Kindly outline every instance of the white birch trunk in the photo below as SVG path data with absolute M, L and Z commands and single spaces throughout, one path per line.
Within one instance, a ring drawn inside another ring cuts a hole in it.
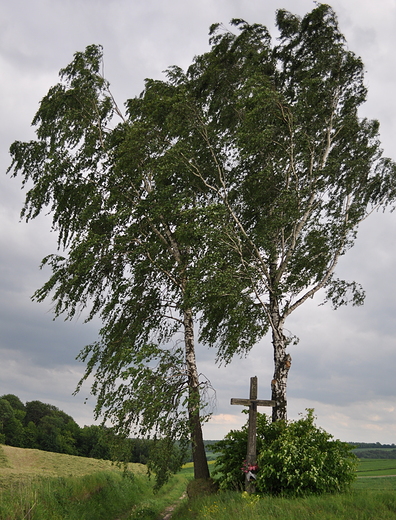
M 183 319 L 184 325 L 185 351 L 189 393 L 188 410 L 191 435 L 193 463 L 194 463 L 194 479 L 209 479 L 210 475 L 204 446 L 202 428 L 200 417 L 200 409 L 201 401 L 199 387 L 199 378 L 197 369 L 194 342 L 193 318 L 191 308 L 184 311 Z
M 280 316 L 277 298 L 272 296 L 270 300 L 271 323 L 272 333 L 272 340 L 274 352 L 274 375 L 271 383 L 272 395 L 271 399 L 277 402 L 273 408 L 272 415 L 272 421 L 283 420 L 287 420 L 287 391 L 288 373 L 291 366 L 291 356 L 286 352 L 287 344 L 287 340 L 283 333 L 283 321 Z

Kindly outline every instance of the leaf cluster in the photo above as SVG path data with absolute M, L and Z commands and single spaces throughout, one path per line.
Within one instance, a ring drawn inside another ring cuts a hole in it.
M 22 217 L 28 220 L 49 209 L 60 251 L 43 259 L 42 267 L 51 269 L 50 279 L 33 295 L 38 302 L 52 297 L 55 315 L 71 319 L 85 310 L 89 321 L 97 316 L 102 322 L 99 340 L 81 351 L 80 359 L 88 364 L 83 380 L 94 377 L 93 392 L 98 397 L 97 412 L 123 432 L 135 427 L 142 434 L 180 441 L 188 430 L 186 411 L 198 408 L 205 419 L 197 393 L 208 386 L 200 380 L 191 393 L 186 351 L 179 343 L 190 317 L 198 326 L 198 340 L 216 349 L 218 361 L 228 363 L 235 354 L 245 354 L 271 327 L 282 326 L 288 315 L 323 287 L 334 307 L 350 302 L 361 304 L 365 295 L 358 284 L 336 279 L 334 271 L 339 259 L 354 243 L 359 223 L 373 211 L 390 204 L 395 199 L 395 163 L 382 157 L 377 122 L 359 118 L 358 109 L 366 97 L 361 60 L 348 49 L 332 8 L 321 3 L 302 19 L 280 9 L 277 14 L 280 42 L 273 46 L 268 30 L 261 25 L 233 19 L 236 34 L 215 23 L 211 28 L 210 51 L 195 58 L 187 71 L 171 66 L 164 81 L 147 80 L 141 95 L 127 101 L 125 115 L 117 106 L 103 73 L 103 49 L 95 44 L 75 54 L 73 62 L 60 72 L 60 81 L 43 99 L 34 120 L 36 139 L 28 143 L 16 142 L 11 146 L 12 164 L 8 170 L 28 188 Z
M 219 361 L 229 362 L 234 354 L 247 353 L 253 344 L 268 331 L 271 324 L 268 308 L 270 295 L 277 300 L 282 320 L 322 287 L 335 307 L 348 301 L 349 292 L 354 303 L 362 303 L 364 294 L 357 284 L 338 280 L 332 275 L 338 260 L 353 244 L 359 222 L 380 205 L 386 206 L 394 196 L 395 163 L 381 157 L 377 122 L 358 119 L 357 110 L 366 97 L 361 60 L 348 50 L 332 8 L 322 3 L 301 19 L 281 9 L 277 13 L 280 42 L 274 47 L 266 27 L 233 19 L 237 35 L 216 24 L 211 27 L 211 50 L 195 59 L 186 72 L 177 67 L 169 68 L 166 81 L 147 80 L 143 94 L 126 102 L 127 114 L 123 116 L 111 95 L 108 82 L 101 74 L 103 55 L 101 46 L 90 46 L 61 72 L 61 82 L 48 93 L 33 121 L 37 129 L 37 141 L 12 144 L 12 172 L 21 174 L 24 183 L 32 182 L 22 214 L 28 221 L 49 205 L 62 247 L 68 247 L 68 256 L 52 255 L 42 261 L 52 269 L 52 277 L 34 296 L 40 301 L 52 295 L 55 313 L 72 317 L 83 308 L 90 308 L 89 319 L 98 314 L 104 323 L 105 341 L 135 343 L 137 349 L 149 342 L 154 331 L 159 342 L 167 342 L 178 329 L 181 311 L 190 306 L 201 321 L 200 340 L 217 348 Z M 115 115 L 121 115 L 121 124 L 113 125 Z
M 277 23 L 280 33 L 279 44 L 273 47 L 264 27 L 234 20 L 241 34 L 224 33 L 220 25 L 212 26 L 214 48 L 210 52 L 197 60 L 192 79 L 201 87 L 201 103 L 206 109 L 206 128 L 217 127 L 217 133 L 212 153 L 217 153 L 220 142 L 231 160 L 221 162 L 216 178 L 209 179 L 213 189 L 227 208 L 234 223 L 234 234 L 240 234 L 232 246 L 245 262 L 245 270 L 257 302 L 263 302 L 264 309 L 270 293 L 278 300 L 282 320 L 322 287 L 328 290 L 327 298 L 336 307 L 346 302 L 349 293 L 354 304 L 361 304 L 364 296 L 358 284 L 338 280 L 332 275 L 338 260 L 354 243 L 359 223 L 373 211 L 392 202 L 395 196 L 395 164 L 382 156 L 378 136 L 378 122 L 358 118 L 358 109 L 366 97 L 363 63 L 347 47 L 345 39 L 339 30 L 336 15 L 328 5 L 320 4 L 302 19 L 284 10 L 277 11 Z M 213 99 L 219 90 L 222 94 L 221 103 L 214 104 Z
M 304 495 L 341 492 L 348 488 L 355 478 L 357 458 L 352 452 L 353 446 L 334 439 L 332 435 L 315 425 L 315 417 L 312 409 L 308 409 L 307 414 L 296 421 L 284 421 L 270 422 L 266 415 L 258 413 L 257 430 L 257 459 L 258 467 L 256 484 L 256 491 L 261 494 L 300 496 Z M 222 489 L 243 489 L 244 475 L 241 469 L 242 462 L 246 458 L 248 431 L 247 423 L 240 431 L 233 430 L 214 447 L 221 453 L 216 460 L 216 468 L 215 475 Z

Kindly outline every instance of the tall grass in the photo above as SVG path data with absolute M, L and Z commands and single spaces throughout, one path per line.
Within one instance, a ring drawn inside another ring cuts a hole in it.
M 118 518 L 122 515 L 126 519 L 138 518 L 142 520 L 156 517 L 169 503 L 173 503 L 184 491 L 186 484 L 186 478 L 178 475 L 173 479 L 157 494 L 153 495 L 153 485 L 145 475 L 134 476 L 130 474 L 123 476 L 122 472 L 111 471 L 91 474 L 76 478 L 70 477 L 35 479 L 15 484 L 7 489 L 0 490 L 0 520 L 112 520 Z
M 261 498 L 255 495 L 251 496 L 237 492 L 222 492 L 216 495 L 201 498 L 184 503 L 173 513 L 172 520 L 228 520 L 232 519 L 245 520 L 351 520 L 394 520 L 396 516 L 396 478 L 386 477 L 375 478 L 361 477 L 355 481 L 350 492 L 342 494 L 312 496 L 294 499 L 268 496 Z M 373 471 L 386 473 L 392 463 L 384 463 L 380 461 L 365 461 L 360 465 L 358 475 L 364 474 L 371 475 Z
M 172 520 L 285 520 L 388 520 L 396 518 L 396 478 L 363 476 L 357 479 L 349 493 L 334 495 L 325 495 L 294 499 L 274 497 L 260 497 L 234 492 L 226 492 L 193 500 L 178 501 L 184 492 L 188 481 L 193 475 L 192 464 L 187 464 L 182 471 L 157 493 L 153 495 L 153 484 L 139 467 L 130 466 L 136 474 L 128 473 L 124 476 L 117 468 L 109 466 L 104 470 L 99 460 L 96 471 L 84 475 L 78 472 L 84 470 L 83 460 L 77 460 L 56 454 L 34 454 L 45 458 L 40 462 L 58 473 L 60 463 L 65 469 L 62 477 L 42 472 L 35 458 L 37 472 L 13 473 L 17 464 L 16 460 L 7 459 L 0 446 L 0 466 L 3 476 L 0 480 L 0 520 L 157 520 L 169 505 L 177 503 L 179 507 L 173 512 Z M 358 475 L 375 475 L 379 472 L 388 473 L 394 462 L 382 461 L 365 461 L 359 466 Z M 32 456 L 31 450 L 16 452 L 19 457 L 23 455 Z M 27 459 L 21 459 L 26 470 Z M 39 471 L 45 476 L 38 477 Z M 92 469 L 87 464 L 85 468 Z M 70 476 L 72 471 L 76 476 Z
M 228 520 L 232 519 L 245 520 L 304 520 L 308 519 L 327 520 L 394 520 L 396 516 L 396 495 L 393 491 L 361 492 L 356 491 L 344 494 L 321 496 L 313 496 L 304 498 L 292 499 L 273 497 L 266 497 L 262 498 L 252 495 L 247 496 L 237 492 L 226 492 L 210 497 L 201 498 L 182 505 L 173 515 L 172 520 Z

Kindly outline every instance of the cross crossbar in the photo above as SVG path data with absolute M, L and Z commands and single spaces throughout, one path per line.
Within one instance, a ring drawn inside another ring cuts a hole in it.
M 231 405 L 236 405 L 251 406 L 249 405 L 264 406 L 271 407 L 275 406 L 276 402 L 277 401 L 271 400 L 247 399 L 233 398 L 232 398 L 231 401 Z

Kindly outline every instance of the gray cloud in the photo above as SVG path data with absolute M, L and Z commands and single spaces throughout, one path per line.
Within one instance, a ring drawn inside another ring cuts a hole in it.
M 208 47 L 208 27 L 215 22 L 227 23 L 234 16 L 265 24 L 273 30 L 276 8 L 285 8 L 301 15 L 315 7 L 311 0 L 253 0 L 185 1 L 67 0 L 14 0 L 3 5 L 0 26 L 0 108 L 2 115 L 0 130 L 0 166 L 4 173 L 9 163 L 8 147 L 15 139 L 28 140 L 34 136 L 30 123 L 41 99 L 57 80 L 59 70 L 72 60 L 73 53 L 92 43 L 102 43 L 105 53 L 105 71 L 119 104 L 141 92 L 146 77 L 161 78 L 163 69 L 175 64 L 187 68 L 195 54 L 203 53 Z M 396 437 L 395 385 L 392 372 L 396 362 L 395 335 L 396 279 L 394 275 L 396 218 L 394 214 L 377 214 L 363 223 L 356 245 L 341 261 L 338 270 L 340 276 L 362 283 L 367 293 L 365 307 L 335 310 L 319 306 L 320 296 L 308 302 L 289 319 L 287 327 L 300 338 L 300 343 L 291 349 L 293 364 L 290 374 L 289 397 L 290 417 L 294 418 L 307 407 L 315 407 L 319 424 L 344 440 L 393 442 Z M 92 422 L 93 398 L 84 407 L 83 402 L 89 391 L 89 385 L 75 398 L 72 394 L 84 368 L 74 359 L 82 347 L 96 338 L 99 323 L 52 321 L 50 301 L 39 305 L 29 300 L 34 290 L 41 286 L 48 274 L 37 269 L 43 256 L 56 251 L 56 235 L 50 232 L 50 218 L 41 217 L 27 225 L 18 221 L 24 196 L 18 181 L 2 174 L 0 182 L 0 394 L 15 393 L 24 400 L 37 399 L 57 405 L 85 425 Z M 387 155 L 394 156 L 396 109 L 392 104 L 396 80 L 394 62 L 396 6 L 387 0 L 371 2 L 337 0 L 332 2 L 351 50 L 361 56 L 366 66 L 369 97 L 361 115 L 380 120 L 383 146 Z M 247 358 L 236 359 L 227 367 L 214 367 L 215 352 L 202 347 L 198 349 L 199 368 L 211 381 L 216 390 L 216 403 L 213 420 L 205 428 L 206 438 L 219 438 L 231 428 L 240 426 L 246 419 L 239 409 L 230 406 L 230 398 L 247 396 L 250 376 L 258 375 L 260 398 L 269 398 L 272 373 L 272 353 L 269 338 L 264 338 Z

